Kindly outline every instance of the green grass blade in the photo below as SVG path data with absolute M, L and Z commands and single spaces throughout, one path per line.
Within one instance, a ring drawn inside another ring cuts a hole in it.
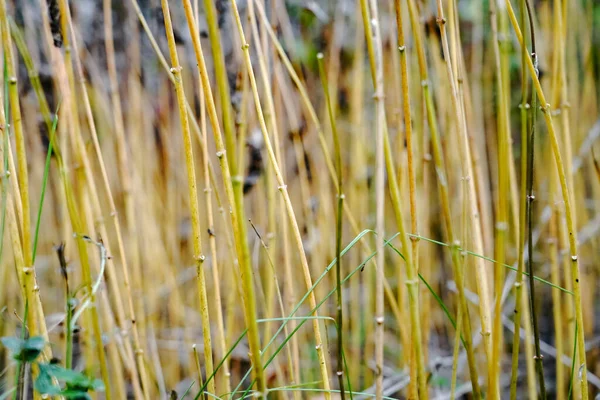
M 575 325 L 574 341 L 573 348 L 573 352 L 571 368 L 571 374 L 570 378 L 569 387 L 568 399 L 571 400 L 572 398 L 572 392 L 574 379 L 575 371 L 575 362 L 577 355 L 577 341 L 578 327 L 577 322 L 576 320 Z
M 196 382 L 194 379 L 185 391 L 180 397 L 180 400 L 183 400 L 191 389 Z
M 458 250 L 466 254 L 483 259 L 492 263 L 497 264 L 513 271 L 518 272 L 518 269 L 512 266 L 507 264 L 501 263 L 489 257 L 482 255 L 476 253 L 465 249 L 460 247 L 457 247 Z M 544 279 L 534 275 L 534 279 L 553 288 L 557 289 L 561 291 L 570 295 L 574 293 L 562 287 Z M 419 235 L 409 234 L 409 236 L 420 239 L 424 240 L 431 243 L 446 247 L 453 247 L 449 245 L 449 244 L 432 239 L 424 237 Z M 529 277 L 529 274 L 523 270 L 523 275 Z
M 264 365 L 265 368 L 272 362 L 277 355 L 289 341 L 294 334 L 302 327 L 306 320 L 304 320 L 287 336 L 274 353 Z M 365 266 L 377 253 L 377 250 L 370 255 L 344 279 L 343 278 L 342 284 L 348 281 L 353 275 L 362 270 Z M 313 313 L 335 293 L 336 289 L 335 287 L 323 298 L 309 314 Z M 312 291 L 316 286 L 334 266 L 337 260 L 333 260 L 321 276 L 315 283 L 311 289 Z M 309 291 L 298 304 L 291 314 L 292 315 L 295 313 L 302 303 L 308 296 L 310 291 Z M 384 243 L 386 246 L 400 234 L 398 232 Z M 286 323 L 284 323 L 273 337 L 267 346 L 271 344 Z M 361 233 L 360 237 L 369 232 L 376 233 L 371 230 L 366 230 Z M 242 381 L 247 378 L 251 371 L 251 367 L 242 380 Z M 351 243 L 351 245 L 356 244 L 356 240 Z M 341 254 L 345 254 L 347 248 Z M 238 390 L 240 385 L 238 385 Z
M 53 145 L 52 145 L 58 122 L 58 107 L 52 123 L 52 128 L 50 133 L 50 137 L 48 149 L 46 158 L 43 178 L 42 183 L 42 187 L 40 199 L 37 216 L 36 227 L 34 237 L 33 247 L 32 254 L 32 263 L 35 263 L 39 234 L 42 213 L 45 196 L 49 174 L 52 153 L 53 151 Z

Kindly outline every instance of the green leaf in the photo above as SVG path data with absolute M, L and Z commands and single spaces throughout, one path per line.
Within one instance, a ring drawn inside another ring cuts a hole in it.
M 43 337 L 39 336 L 35 336 L 25 340 L 15 337 L 4 337 L 0 339 L 5 347 L 11 352 L 15 360 L 30 362 L 34 361 L 39 355 L 45 347 L 46 343 Z
M 75 388 L 84 391 L 92 390 L 95 391 L 104 391 L 104 385 L 102 381 L 85 375 L 79 372 L 74 371 L 55 364 L 48 366 L 49 373 L 58 380 L 65 383 L 68 388 L 75 389 Z
M 0 340 L 2 343 L 9 351 L 11 353 L 15 356 L 20 354 L 24 342 L 25 341 L 21 339 L 16 337 L 2 337 Z
M 59 365 L 54 364 L 49 366 L 49 370 L 52 376 L 58 380 L 63 381 L 68 384 L 76 384 L 80 381 L 87 379 L 84 375 L 78 372 L 62 367 Z
M 40 372 L 35 383 L 35 389 L 42 394 L 59 395 L 67 399 L 80 400 L 92 399 L 87 393 L 89 391 L 105 391 L 104 383 L 99 379 L 92 378 L 80 373 L 63 367 L 56 364 L 39 363 Z M 63 389 L 53 384 L 53 378 L 65 384 Z
M 39 368 L 39 373 L 34 385 L 35 390 L 41 394 L 58 395 L 60 392 L 60 388 L 54 385 L 52 381 L 52 376 L 50 373 L 50 365 L 41 363 L 38 364 Z
M 43 350 L 46 344 L 46 342 L 43 337 L 39 336 L 35 336 L 25 340 L 23 345 L 21 353 L 21 360 L 27 362 L 31 362 L 35 360 L 40 354 Z

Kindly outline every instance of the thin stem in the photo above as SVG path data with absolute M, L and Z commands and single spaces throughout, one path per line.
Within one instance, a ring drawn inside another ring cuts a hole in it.
M 413 135 L 409 88 L 409 83 L 407 61 L 407 54 L 406 43 L 404 37 L 403 21 L 400 0 L 394 0 L 394 6 L 398 33 L 397 38 L 398 49 L 400 56 L 401 81 L 404 124 L 406 139 L 408 171 L 409 191 L 411 222 L 411 232 L 418 235 L 418 219 L 416 201 L 416 181 L 414 167 Z M 418 262 L 418 239 L 411 239 L 412 245 L 412 256 L 414 264 Z
M 341 399 L 345 399 L 343 368 L 343 303 L 341 285 L 341 251 L 342 231 L 343 215 L 342 217 L 344 199 L 343 188 L 343 180 L 341 150 L 340 142 L 332 104 L 329 91 L 329 84 L 323 64 L 323 54 L 319 53 L 317 57 L 322 86 L 324 91 L 330 120 L 333 138 L 338 183 L 336 223 L 336 279 L 337 301 L 337 318 L 336 322 L 337 328 L 337 374 Z
M 223 131 L 225 138 L 225 147 L 229 155 L 228 160 L 231 175 L 234 179 L 234 191 L 242 189 L 241 179 L 238 175 L 242 169 L 243 165 L 238 166 L 237 162 L 235 140 L 235 132 L 231 110 L 230 90 L 220 37 L 220 34 L 216 9 L 214 0 L 204 0 L 204 9 L 207 23 L 209 39 L 215 66 L 215 79 L 217 86 L 221 107 L 223 126 Z
M 509 113 L 510 99 L 508 92 L 510 83 L 507 68 L 507 56 L 505 39 L 508 35 L 507 23 L 505 14 L 497 15 L 497 2 L 493 0 L 489 2 L 490 16 L 493 37 L 492 44 L 494 52 L 496 85 L 499 96 L 499 100 L 497 104 L 498 115 L 497 122 L 497 137 L 498 189 L 496 217 L 495 259 L 504 264 L 506 241 L 508 234 L 508 210 L 509 178 L 508 173 L 509 165 L 509 155 L 508 143 L 510 135 L 510 124 Z M 502 354 L 501 350 L 503 338 L 502 315 L 502 295 L 504 283 L 505 271 L 501 268 L 495 268 L 494 273 L 495 295 L 492 358 L 490 367 L 491 389 L 497 398 L 500 392 L 500 375 L 502 359 Z
M 31 309 L 31 314 L 27 322 L 31 335 L 41 335 L 47 338 L 47 333 L 35 275 L 35 271 L 32 260 L 30 214 L 30 206 L 27 159 L 23 126 L 19 97 L 19 93 L 15 60 L 13 56 L 13 47 L 9 30 L 9 22 L 5 0 L 1 0 L 0 5 L 0 29 L 3 51 L 5 59 L 6 77 L 8 88 L 8 99 L 4 100 L 10 104 L 10 115 L 16 144 L 17 162 L 18 171 L 16 176 L 12 178 L 18 181 L 18 185 L 22 212 L 22 219 L 20 228 L 23 256 L 25 285 L 23 295 L 29 302 Z M 2 125 L 5 135 L 7 135 L 6 123 L 8 115 L 4 116 L 3 110 Z M 3 150 L 8 152 L 8 148 Z
M 211 124 L 226 191 L 227 198 L 232 208 L 230 213 L 233 229 L 238 263 L 240 267 L 242 284 L 242 293 L 244 304 L 245 317 L 248 328 L 250 355 L 254 373 L 258 383 L 257 390 L 263 394 L 266 389 L 266 383 L 261 358 L 259 333 L 256 319 L 256 298 L 252 280 L 253 274 L 250 258 L 246 232 L 246 226 L 243 219 L 243 199 L 235 194 L 229 163 L 220 128 L 214 99 L 212 93 L 207 68 L 199 39 L 199 33 L 193 15 L 193 11 L 189 0 L 183 0 L 186 17 L 193 42 L 194 50 L 205 98 L 207 102 L 209 119 Z
M 526 229 L 527 189 L 527 180 L 523 178 L 527 176 L 527 157 L 525 156 L 528 152 L 528 110 L 530 106 L 527 102 L 528 93 L 527 95 L 528 86 L 527 73 L 525 67 L 527 55 L 526 47 L 522 45 L 521 52 L 521 101 L 520 105 L 521 129 L 521 183 L 520 187 L 521 195 L 521 200 L 519 210 L 519 230 L 518 253 L 518 268 L 517 277 L 514 285 L 516 302 L 514 313 L 514 328 L 512 352 L 510 395 L 511 400 L 516 400 L 517 391 L 518 371 L 520 348 L 520 336 L 522 296 L 521 292 L 522 288 L 523 275 L 525 264 L 524 260 L 527 228 Z M 525 27 L 525 11 L 524 0 L 519 0 L 519 9 L 521 21 L 521 26 Z
M 528 138 L 527 153 L 527 174 L 526 178 L 527 192 L 527 203 L 526 214 L 528 237 L 528 247 L 527 268 L 529 275 L 529 294 L 531 314 L 534 338 L 536 369 L 541 399 L 546 399 L 546 392 L 543 368 L 543 357 L 541 353 L 536 300 L 535 293 L 535 280 L 532 278 L 533 274 L 533 203 L 535 199 L 533 192 L 535 140 L 536 119 L 537 111 L 537 102 L 536 93 L 533 91 L 531 103 L 532 110 L 532 115 Z M 526 0 L 527 10 L 530 22 L 532 49 L 531 55 L 534 61 L 536 68 L 535 74 L 538 78 L 539 72 L 537 69 L 537 54 L 535 51 L 535 38 L 532 19 L 531 8 L 528 1 Z
M 209 241 L 214 291 L 215 289 L 215 308 L 217 312 L 217 326 L 218 330 L 217 341 L 222 357 L 226 352 L 226 339 L 223 319 L 221 290 L 220 286 L 221 282 L 219 268 L 213 210 L 212 191 L 210 176 L 210 169 L 208 149 L 208 138 L 206 126 L 206 116 L 205 97 L 200 86 L 200 96 L 201 130 L 202 133 L 201 142 L 205 144 L 202 147 L 202 153 L 205 191 L 206 211 L 209 237 Z M 229 366 L 226 362 L 223 366 L 223 388 L 225 393 L 231 392 Z M 215 192 L 218 189 L 214 188 Z
M 181 68 L 178 57 L 172 25 L 169 6 L 167 0 L 161 0 L 165 26 L 172 66 L 171 71 L 175 79 L 175 85 L 182 129 L 188 182 L 188 189 L 191 217 L 194 257 L 197 275 L 197 282 L 202 322 L 204 346 L 205 366 L 207 373 L 212 373 L 213 368 L 210 318 L 208 308 L 208 300 L 204 272 L 204 263 L 205 257 L 202 252 L 201 241 L 200 216 L 197 194 L 197 186 L 191 135 L 189 127 L 188 116 L 183 85 L 181 75 Z M 194 25 L 190 2 L 187 0 L 186 6 L 186 12 Z M 207 387 L 211 393 L 216 393 L 215 384 L 212 380 Z

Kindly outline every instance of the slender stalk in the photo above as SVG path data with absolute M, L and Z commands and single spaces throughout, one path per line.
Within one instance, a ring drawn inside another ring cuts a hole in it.
M 47 337 L 44 315 L 39 295 L 39 289 L 36 279 L 35 269 L 32 263 L 30 207 L 27 158 L 19 96 L 19 92 L 11 37 L 9 30 L 9 22 L 5 0 L 1 0 L 0 5 L 0 31 L 5 61 L 8 89 L 8 101 L 10 105 L 10 112 L 12 119 L 12 126 L 16 143 L 17 163 L 17 177 L 12 178 L 18 181 L 20 200 L 22 212 L 22 219 L 20 228 L 23 257 L 23 267 L 25 288 L 23 294 L 30 306 L 31 314 L 27 322 L 31 335 L 40 335 Z M 3 130 L 7 125 L 3 110 L 2 123 Z M 8 129 L 3 133 L 8 135 Z
M 193 351 L 195 364 L 198 376 L 198 382 L 200 386 L 204 385 L 203 381 L 202 372 L 201 366 L 196 344 L 195 343 L 192 347 Z
M 248 331 L 250 350 L 250 357 L 253 367 L 253 373 L 257 381 L 257 390 L 265 396 L 266 384 L 261 358 L 260 341 L 256 317 L 256 299 L 252 279 L 253 273 L 250 261 L 245 222 L 243 218 L 243 205 L 241 197 L 235 195 L 228 159 L 224 145 L 213 96 L 211 91 L 207 69 L 199 39 L 198 31 L 193 16 L 190 0 L 183 0 L 186 17 L 191 35 L 205 98 L 207 102 L 209 119 L 211 123 L 224 182 L 229 203 L 233 207 L 230 213 L 239 266 L 241 271 L 246 323 L 248 327 Z
M 177 52 L 170 14 L 169 6 L 167 0 L 161 0 L 165 26 L 172 66 L 171 71 L 175 79 L 175 86 L 181 122 L 188 181 L 188 190 L 191 216 L 193 249 L 197 275 L 197 282 L 202 320 L 204 347 L 205 367 L 207 374 L 212 374 L 213 367 L 210 316 L 209 318 L 208 301 L 204 272 L 204 263 L 205 257 L 202 252 L 201 240 L 200 217 L 197 194 L 197 186 L 191 135 L 189 125 L 185 99 L 185 94 L 181 77 L 181 69 Z M 191 20 L 191 25 L 194 25 L 190 1 L 186 0 L 186 12 Z M 215 384 L 212 380 L 208 386 L 209 392 L 216 393 Z
M 557 0 L 554 4 L 554 10 L 556 29 L 554 39 L 557 44 L 556 48 L 555 59 L 557 66 L 556 72 L 558 84 L 553 87 L 554 93 L 553 102 L 559 106 L 558 111 L 562 130 L 562 142 L 565 148 L 566 178 L 572 189 L 572 200 L 575 201 L 575 192 L 571 150 L 572 134 L 570 128 L 570 117 L 571 113 L 568 92 L 567 65 L 567 57 L 566 53 L 568 48 L 567 37 L 568 28 L 567 7 L 568 2 Z M 563 346 L 564 328 L 561 323 L 555 322 L 555 328 L 557 356 L 556 361 L 556 393 L 559 400 L 563 399 L 565 394 L 564 364 L 559 361 L 564 353 Z M 562 218 L 562 212 L 557 208 L 551 222 L 551 233 L 554 237 L 549 239 L 552 258 L 551 274 L 554 282 L 560 282 L 558 260 L 556 259 L 558 246 L 558 229 L 556 225 Z M 563 321 L 563 305 L 561 292 L 552 291 L 554 321 Z M 557 188 L 558 184 L 555 174 L 550 181 L 553 187 L 552 194 Z M 577 206 L 573 210 L 573 223 L 577 226 Z M 597 169 L 599 175 L 600 177 L 600 169 Z
M 403 20 L 400 1 L 395 0 L 393 5 L 395 13 L 397 28 L 397 41 L 400 63 L 401 84 L 404 125 L 407 153 L 409 194 L 411 225 L 411 232 L 418 235 L 418 217 L 416 205 L 416 181 L 414 169 L 414 154 L 413 135 L 409 89 L 409 85 L 407 61 L 407 50 L 404 35 Z M 412 247 L 412 259 L 415 270 L 418 270 L 419 263 L 418 250 L 419 239 L 410 236 Z M 417 387 L 417 383 L 414 377 L 414 372 L 415 368 L 411 365 L 411 371 L 413 375 L 409 384 L 409 397 L 416 396 Z M 404 354 L 404 359 L 407 364 L 415 362 L 414 351 L 406 351 Z M 407 335 L 401 333 L 404 348 L 413 348 L 408 343 Z M 403 295 L 400 291 L 401 286 L 399 286 L 399 303 L 404 301 Z
M 565 369 L 561 359 L 564 353 L 564 328 L 563 324 L 562 299 L 563 294 L 557 290 L 552 290 L 553 312 L 553 320 L 557 322 L 554 324 L 556 355 L 556 398 L 560 400 L 565 399 Z M 560 214 L 556 207 L 550 221 L 550 236 L 548 239 L 548 243 L 551 260 L 551 281 L 557 283 L 561 281 L 559 272 L 558 251 L 558 230 L 557 226 Z M 556 184 L 551 184 L 555 186 L 554 191 L 556 191 Z M 557 181 L 553 179 L 553 182 Z
M 533 278 L 533 205 L 535 198 L 533 191 L 534 163 L 537 104 L 536 92 L 533 92 L 531 97 L 532 115 L 528 138 L 527 157 L 527 172 L 526 179 L 527 201 L 526 214 L 528 238 L 527 243 L 528 254 L 527 261 L 527 268 L 529 275 L 529 297 L 534 338 L 536 369 L 541 399 L 546 399 L 546 393 L 544 376 L 543 371 L 543 357 L 541 353 L 536 300 L 535 293 L 535 282 Z M 532 16 L 529 3 L 526 1 L 531 27 L 532 53 L 532 57 L 536 66 L 536 76 L 540 76 L 537 70 L 537 54 L 535 50 L 535 37 L 533 27 Z
M 242 183 L 242 179 L 239 175 L 244 165 L 238 165 L 236 156 L 235 133 L 231 111 L 230 90 L 220 36 L 217 14 L 214 0 L 203 0 L 205 15 L 207 23 L 209 39 L 213 57 L 215 77 L 220 101 L 223 125 L 223 131 L 225 138 L 225 147 L 229 155 L 228 161 L 231 175 L 234 179 L 233 184 L 237 196 L 241 195 Z
M 525 156 L 528 152 L 528 112 L 530 105 L 527 101 L 528 96 L 527 91 L 528 86 L 527 73 L 525 67 L 527 55 L 526 47 L 522 45 L 521 52 L 521 101 L 520 105 L 521 133 L 521 184 L 520 186 L 521 198 L 519 210 L 519 229 L 518 252 L 518 269 L 514 286 L 515 292 L 514 327 L 512 353 L 510 395 L 511 400 L 515 400 L 517 393 L 518 370 L 520 347 L 521 307 L 523 303 L 521 300 L 522 294 L 521 295 L 524 268 L 525 264 L 524 258 L 525 254 L 526 234 L 527 230 L 526 225 L 527 191 L 527 157 Z M 519 10 L 521 22 L 521 26 L 525 27 L 525 13 L 524 0 L 519 0 Z
M 208 140 L 206 124 L 206 118 L 205 97 L 200 86 L 200 97 L 201 129 L 202 135 L 201 140 L 204 144 L 202 150 L 204 181 L 205 188 L 204 189 L 206 205 L 206 214 L 207 218 L 213 280 L 213 284 L 215 292 L 215 307 L 217 314 L 217 325 L 218 331 L 217 340 L 221 358 L 225 355 L 227 350 L 226 345 L 226 338 L 222 312 L 221 283 L 216 242 L 216 235 L 214 221 L 212 195 L 212 190 L 210 176 L 208 146 Z M 223 392 L 228 393 L 231 391 L 229 365 L 226 361 L 222 366 L 223 370 Z
M 394 5 L 397 27 L 397 43 L 400 56 L 401 81 L 404 124 L 407 152 L 410 209 L 411 219 L 411 232 L 418 236 L 418 218 L 416 202 L 416 183 L 414 165 L 413 134 L 410 101 L 406 43 L 404 36 L 403 20 L 402 16 L 400 0 L 394 0 Z M 412 258 L 418 270 L 418 244 L 419 240 L 411 237 L 412 247 Z
M 459 357 L 460 341 L 461 336 L 463 315 L 461 306 L 460 308 L 459 306 L 457 314 L 457 328 L 455 334 L 455 338 L 453 352 L 453 359 L 451 380 L 450 399 L 455 400 L 456 388 L 457 373 Z
M 508 165 L 510 161 L 508 157 L 508 143 L 510 135 L 509 105 L 510 99 L 508 92 L 510 83 L 507 68 L 506 45 L 505 41 L 508 36 L 506 16 L 504 12 L 498 16 L 497 9 L 504 2 L 494 0 L 489 2 L 491 24 L 493 37 L 492 44 L 494 52 L 496 85 L 499 99 L 497 103 L 498 114 L 497 123 L 497 155 L 498 173 L 496 222 L 495 249 L 495 259 L 499 262 L 504 264 L 505 256 L 505 251 L 508 227 L 508 200 L 509 186 Z M 495 300 L 492 345 L 492 358 L 490 368 L 490 388 L 497 398 L 500 392 L 500 381 L 502 357 L 501 349 L 502 345 L 502 295 L 505 272 L 503 268 L 494 268 Z
M 72 325 L 73 309 L 72 302 L 74 299 L 72 296 L 69 284 L 68 269 L 67 271 L 68 266 L 65 253 L 65 244 L 61 243 L 55 248 L 59 262 L 61 273 L 65 286 L 65 307 L 66 311 L 65 324 L 65 369 L 72 369 L 73 333 Z
M 10 192 L 6 187 L 3 196 L 5 210 L 3 222 L 7 222 L 9 228 L 12 251 L 17 274 L 17 279 L 23 295 L 25 306 L 24 320 L 22 323 L 22 332 L 21 336 L 24 340 L 26 328 L 31 336 L 33 328 L 38 326 L 29 315 L 29 310 L 31 301 L 35 301 L 33 288 L 31 286 L 33 269 L 26 267 L 24 261 L 25 256 L 23 252 L 21 237 L 19 233 L 19 221 L 17 216 L 14 197 L 15 198 L 18 191 Z M 3 186 L 8 186 L 6 180 L 10 178 L 9 170 L 5 169 L 8 163 L 8 155 L 11 150 L 9 144 L 7 124 L 5 116 L 5 110 L 8 110 L 8 104 L 4 104 L 3 98 L 0 94 L 0 132 L 2 136 L 0 138 L 0 159 L 3 160 L 4 167 L 2 173 Z M 23 363 L 19 362 L 15 378 L 17 381 L 17 388 L 23 381 L 22 377 L 26 366 Z M 4 21 L 2 12 L 5 12 L 3 1 L 0 5 L 0 21 Z M 47 332 L 43 324 L 44 331 L 39 333 L 48 341 Z M 5 78 L 8 76 L 7 61 L 5 57 Z M 15 400 L 19 390 L 15 389 Z M 48 353 L 44 355 L 49 358 Z
M 337 374 L 341 399 L 345 400 L 344 381 L 343 356 L 343 302 L 341 284 L 341 252 L 342 230 L 343 218 L 342 214 L 343 210 L 344 195 L 343 190 L 343 179 L 341 149 L 335 116 L 329 91 L 329 84 L 323 64 L 323 54 L 319 53 L 317 56 L 322 85 L 324 91 L 330 120 L 334 146 L 334 150 L 338 184 L 337 191 L 336 233 L 336 280 L 337 302 L 337 316 L 336 320 L 337 330 Z
M 58 149 L 55 149 L 55 134 L 57 121 L 57 117 L 52 120 L 46 98 L 41 85 L 38 73 L 33 64 L 32 58 L 30 53 L 26 46 L 19 29 L 11 22 L 11 27 L 12 33 L 22 58 L 27 68 L 30 79 L 38 100 L 39 106 L 49 134 L 49 149 L 58 154 L 59 166 L 61 165 L 63 158 Z M 91 196 L 98 214 L 100 208 L 95 189 L 92 180 L 86 180 L 93 195 Z M 121 304 L 119 291 L 115 291 L 116 302 L 117 306 L 117 319 L 123 320 L 120 306 Z M 84 96 L 86 106 L 91 120 L 91 110 L 84 84 L 82 82 L 82 89 Z M 122 374 L 116 374 L 119 393 L 123 392 L 124 383 Z M 107 270 L 107 280 L 111 283 L 114 279 L 114 273 L 111 269 L 113 263 L 109 263 Z M 91 169 L 87 157 L 83 157 L 84 166 L 87 174 L 91 176 Z M 77 56 L 76 45 L 73 49 L 76 56 L 76 62 L 80 76 L 83 76 Z M 101 224 L 101 234 L 105 239 L 108 247 L 108 234 Z M 137 396 L 137 374 L 133 374 L 134 388 Z M 104 311 L 106 321 L 111 321 L 110 317 L 106 317 L 109 309 L 105 307 Z M 118 364 L 114 363 L 115 357 L 111 358 L 115 370 L 119 369 Z M 130 352 L 129 342 L 125 342 L 125 346 Z M 92 132 L 96 132 L 92 122 L 91 126 Z M 68 330 L 67 335 L 72 334 Z M 108 322 L 110 326 L 113 322 Z M 113 349 L 108 351 L 113 353 Z M 108 346 L 113 348 L 112 344 Z
M 9 194 L 6 199 L 8 222 L 11 240 L 11 244 L 13 247 L 13 254 L 14 260 L 18 273 L 17 277 L 20 285 L 23 291 L 27 290 L 25 282 L 27 278 L 23 272 L 23 256 L 16 217 L 13 208 L 13 200 Z M 16 400 L 18 393 L 26 393 L 27 386 L 25 380 L 27 366 L 25 362 L 18 361 L 17 370 L 15 376 L 15 393 L 12 399 Z M 27 298 L 25 298 L 25 306 L 24 321 L 22 321 L 21 334 L 21 338 L 25 340 L 25 335 L 27 331 L 28 320 L 30 319 L 28 311 L 29 309 L 29 302 Z M 27 398 L 26 394 L 22 394 L 23 398 Z M 40 398 L 34 394 L 34 395 L 34 399 Z
M 4 92 L 2 102 L 3 102 L 1 112 L 3 113 L 0 122 L 2 122 L 2 126 L 7 128 L 4 130 L 3 141 L 6 152 L 3 160 L 5 184 L 5 190 L 8 191 L 10 186 L 13 191 L 15 210 L 17 220 L 21 225 L 23 220 L 22 215 L 23 215 L 21 197 L 19 187 L 18 179 L 7 179 L 11 176 L 17 176 L 17 169 L 14 160 L 11 142 L 9 139 L 10 135 L 10 125 L 6 119 L 10 114 L 9 87 L 8 69 L 6 63 L 6 57 L 4 57 L 3 68 Z

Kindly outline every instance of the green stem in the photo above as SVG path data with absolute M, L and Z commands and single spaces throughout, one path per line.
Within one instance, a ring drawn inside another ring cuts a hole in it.
M 542 400 L 546 400 L 546 392 L 543 368 L 543 358 L 540 348 L 540 341 L 538 321 L 535 291 L 535 280 L 530 277 L 533 276 L 533 203 L 535 199 L 533 192 L 535 139 L 537 107 L 537 100 L 536 93 L 532 91 L 532 116 L 527 151 L 527 205 L 526 212 L 528 236 L 528 253 L 527 268 L 530 276 L 529 283 L 529 294 L 534 340 L 536 370 L 538 377 L 540 396 Z M 530 24 L 531 42 L 532 50 L 531 55 L 535 68 L 535 74 L 539 79 L 539 72 L 537 69 L 537 58 L 533 18 L 531 7 L 529 1 L 525 0 Z
M 333 137 L 338 186 L 337 200 L 336 229 L 336 280 L 337 302 L 337 370 L 336 372 L 339 384 L 341 399 L 345 400 L 344 381 L 343 374 L 344 370 L 343 365 L 343 303 L 341 285 L 341 251 L 342 227 L 343 217 L 342 217 L 344 198 L 343 189 L 341 149 L 333 108 L 329 91 L 329 85 L 323 63 L 323 54 L 319 53 L 317 56 L 319 71 L 327 105 Z
M 51 160 L 53 149 L 52 140 L 49 141 L 47 154 L 45 164 L 40 201 L 38 209 L 36 227 L 34 236 L 34 240 L 32 252 L 32 262 L 35 263 L 39 234 L 42 213 L 45 196 L 49 174 Z M 52 129 L 50 133 L 50 137 L 54 137 L 56 131 L 58 120 L 58 109 L 52 123 Z
M 240 192 L 235 190 L 232 177 L 229 161 L 235 158 L 228 156 L 224 145 L 213 95 L 211 90 L 209 77 L 192 10 L 190 0 L 184 0 L 184 7 L 187 21 L 193 41 L 194 50 L 203 90 L 207 104 L 208 114 L 212 129 L 226 192 L 227 198 L 232 208 L 230 215 L 233 229 L 236 253 L 241 275 L 244 310 L 245 317 L 249 332 L 249 339 L 250 355 L 255 371 L 255 375 L 258 379 L 258 388 L 261 392 L 265 390 L 266 384 L 260 357 L 260 338 L 256 321 L 256 297 L 253 284 L 253 275 L 244 217 L 243 199 Z M 176 49 L 173 43 L 171 52 L 175 57 Z M 185 102 L 184 97 L 180 101 Z
M 519 209 L 519 231 L 518 254 L 518 270 L 515 285 L 515 297 L 516 301 L 514 315 L 514 325 L 515 327 L 513 336 L 510 399 L 516 400 L 517 391 L 518 371 L 520 348 L 521 304 L 522 306 L 521 295 L 524 267 L 524 253 L 526 229 L 526 219 L 527 197 L 526 195 L 527 185 L 526 179 L 522 178 L 527 175 L 527 162 L 528 138 L 527 116 L 529 104 L 527 104 L 527 82 L 526 62 L 527 54 L 526 47 L 522 45 L 521 54 L 521 102 L 520 106 L 521 126 L 521 201 Z M 525 27 L 525 13 L 524 0 L 519 0 L 519 9 L 521 21 L 521 26 Z

